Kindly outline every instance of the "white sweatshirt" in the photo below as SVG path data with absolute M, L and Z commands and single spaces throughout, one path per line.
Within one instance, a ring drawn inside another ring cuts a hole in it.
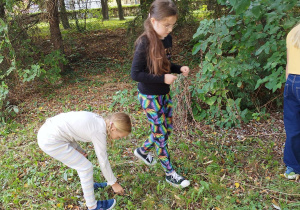
M 62 113 L 51 118 L 47 119 L 46 123 L 53 128 L 53 134 L 58 140 L 68 142 L 76 149 L 80 151 L 84 151 L 80 147 L 76 142 L 78 141 L 87 142 L 92 142 L 99 162 L 100 168 L 106 180 L 108 185 L 113 185 L 117 180 L 112 171 L 110 164 L 108 160 L 107 151 L 107 144 L 106 139 L 107 135 L 106 130 L 106 124 L 103 118 L 97 114 L 85 111 L 77 111 L 75 112 Z

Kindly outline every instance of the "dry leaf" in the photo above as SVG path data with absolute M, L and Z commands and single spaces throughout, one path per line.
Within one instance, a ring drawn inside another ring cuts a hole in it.
M 220 182 L 222 182 L 225 177 L 225 172 L 224 175 L 221 177 Z
M 273 198 L 272 203 L 273 207 L 276 209 L 281 210 L 280 205 L 279 206 L 278 202 L 276 202 Z
M 176 195 L 174 195 L 175 199 L 181 200 L 180 197 L 179 197 Z
M 206 164 L 204 165 L 209 164 L 213 162 L 213 160 L 209 161 L 205 163 L 202 164 Z
M 239 188 L 240 184 L 236 182 L 235 185 L 236 188 Z

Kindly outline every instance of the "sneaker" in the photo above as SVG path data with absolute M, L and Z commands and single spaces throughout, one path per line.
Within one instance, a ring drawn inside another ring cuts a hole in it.
M 184 188 L 190 185 L 190 181 L 185 179 L 185 178 L 179 175 L 174 171 L 172 174 L 166 176 L 166 181 L 175 187 L 179 188 L 181 188 L 179 187 Z
M 134 155 L 145 162 L 145 164 L 149 165 L 153 165 L 156 164 L 157 161 L 154 159 L 152 153 L 150 152 L 147 154 L 142 154 L 141 150 L 142 149 L 139 148 L 135 149 L 134 154 Z
M 103 182 L 105 183 L 96 183 L 95 181 L 94 186 L 94 190 L 98 190 L 100 188 L 105 188 L 107 185 L 107 183 Z
M 109 200 L 97 201 L 97 207 L 94 209 L 91 210 L 109 210 L 114 209 L 112 208 L 116 205 L 116 201 L 115 199 L 111 199 Z
M 292 168 L 288 166 L 287 165 L 286 172 L 284 174 L 285 177 L 289 179 L 297 179 L 299 176 L 299 174 L 295 173 L 293 169 L 294 168 Z

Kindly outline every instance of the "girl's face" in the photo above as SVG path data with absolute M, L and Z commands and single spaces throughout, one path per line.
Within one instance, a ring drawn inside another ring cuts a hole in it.
M 177 20 L 177 16 L 169 16 L 159 21 L 154 18 L 151 18 L 151 22 L 154 29 L 158 35 L 160 39 L 164 39 L 171 31 L 172 33 L 172 31 L 175 26 Z
M 126 132 L 122 132 L 116 129 L 117 128 L 113 125 L 115 124 L 112 124 L 110 134 L 111 139 L 116 140 L 122 138 L 123 138 L 129 135 L 130 134 Z

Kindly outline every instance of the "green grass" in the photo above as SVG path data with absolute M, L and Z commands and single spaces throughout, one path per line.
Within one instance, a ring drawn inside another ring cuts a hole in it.
M 93 111 L 105 116 L 110 112 L 122 111 L 130 113 L 134 130 L 128 138 L 114 141 L 108 145 L 108 153 L 112 168 L 120 183 L 125 189 L 125 196 L 115 195 L 110 187 L 96 191 L 96 199 L 101 199 L 117 198 L 117 209 L 217 209 L 274 209 L 272 204 L 277 203 L 283 209 L 300 209 L 299 181 L 288 181 L 280 175 L 284 172 L 282 157 L 277 155 L 282 148 L 274 143 L 272 134 L 267 138 L 260 135 L 258 131 L 251 136 L 247 136 L 242 141 L 238 140 L 232 131 L 208 130 L 204 132 L 187 126 L 187 132 L 181 133 L 175 131 L 169 141 L 169 146 L 172 162 L 177 172 L 187 177 L 191 182 L 191 186 L 183 190 L 171 187 L 165 180 L 163 169 L 159 163 L 152 167 L 148 167 L 134 157 L 133 152 L 136 147 L 142 144 L 149 134 L 148 123 L 144 114 L 137 100 L 136 91 L 136 83 L 131 80 L 129 73 L 130 61 L 120 63 L 105 58 L 101 58 L 90 61 L 83 60 L 76 64 L 77 71 L 69 75 L 63 83 L 52 86 L 43 83 L 19 105 L 20 114 L 0 129 L 0 209 L 73 209 L 77 207 L 84 210 L 84 201 L 79 179 L 75 171 L 63 165 L 47 155 L 38 148 L 36 136 L 39 128 L 47 118 L 62 112 L 81 110 Z M 89 21 L 88 30 L 114 29 L 114 27 L 123 27 L 124 21 L 112 20 L 103 22 L 95 19 Z M 94 165 L 94 181 L 105 181 L 98 166 L 97 159 L 91 144 L 86 143 L 81 146 L 88 151 L 89 159 Z M 49 26 L 40 24 L 41 34 L 49 37 Z M 74 27 L 70 30 L 62 30 L 64 36 L 71 35 L 75 31 Z M 284 142 L 283 134 L 279 141 Z M 274 126 L 274 133 L 278 132 Z
M 243 142 L 237 141 L 225 134 L 221 137 L 216 133 L 197 135 L 195 131 L 190 131 L 190 137 L 180 133 L 175 133 L 168 142 L 173 164 L 177 171 L 191 180 L 191 186 L 182 190 L 171 187 L 165 180 L 163 169 L 159 164 L 152 167 L 148 167 L 134 157 L 133 150 L 144 141 L 148 134 L 148 124 L 144 115 L 137 102 L 134 84 L 117 94 L 115 90 L 102 93 L 102 100 L 93 97 L 93 93 L 98 95 L 104 85 L 114 84 L 116 80 L 125 85 L 130 85 L 128 71 L 119 71 L 116 63 L 114 75 L 109 75 L 101 70 L 98 77 L 94 71 L 92 76 L 81 80 L 75 80 L 86 75 L 74 75 L 75 82 L 70 81 L 57 87 L 51 91 L 46 91 L 42 97 L 35 100 L 25 101 L 20 108 L 26 117 L 12 121 L 0 129 L 0 147 L 1 157 L 0 162 L 1 204 L 4 209 L 71 209 L 78 205 L 83 210 L 84 202 L 79 179 L 75 171 L 66 167 L 41 151 L 36 143 L 36 135 L 39 128 L 46 118 L 62 111 L 81 110 L 87 110 L 97 112 L 104 115 L 114 111 L 125 111 L 130 113 L 133 124 L 133 132 L 128 138 L 112 142 L 109 146 L 109 157 L 113 170 L 119 181 L 126 191 L 124 196 L 114 195 L 110 186 L 95 193 L 97 199 L 103 199 L 116 198 L 118 203 L 115 209 L 263 209 L 273 209 L 272 202 L 277 201 L 282 209 L 299 209 L 299 183 L 288 181 L 280 176 L 284 169 L 273 151 L 275 145 L 257 137 L 248 137 Z M 81 146 L 88 151 L 90 161 L 95 165 L 94 172 L 95 181 L 105 181 L 97 164 L 97 159 L 91 145 L 86 143 Z M 113 96 L 118 103 L 111 107 Z M 81 90 L 86 95 L 80 95 Z M 105 101 L 101 105 L 98 101 Z
M 110 18 L 110 19 L 106 21 L 102 21 L 102 19 L 94 18 L 92 18 L 86 19 L 86 33 L 87 31 L 108 30 L 114 30 L 120 28 L 126 28 L 126 22 L 131 20 L 134 19 L 134 16 L 129 16 L 124 18 L 126 19 L 124 20 L 120 20 L 117 18 Z M 48 37 L 50 36 L 49 23 L 45 22 L 40 22 L 37 26 L 38 33 L 35 33 L 36 31 L 33 33 L 35 36 L 44 37 Z M 60 26 L 61 32 L 63 36 L 67 36 L 68 34 L 72 34 L 77 31 L 76 26 L 75 20 L 69 20 L 69 21 L 71 28 L 66 30 L 63 27 L 61 23 Z M 82 27 L 84 26 L 84 20 L 80 19 L 79 22 L 79 26 Z

